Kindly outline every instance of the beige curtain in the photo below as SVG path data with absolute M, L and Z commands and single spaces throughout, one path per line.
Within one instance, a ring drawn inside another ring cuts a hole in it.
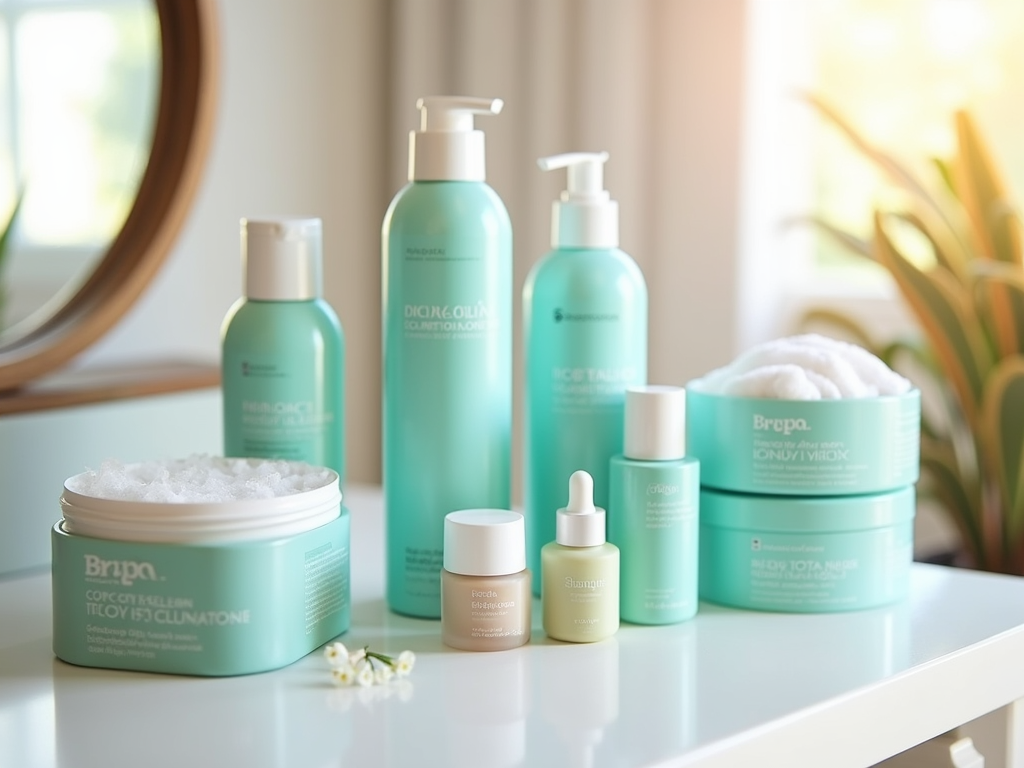
M 419 96 L 444 92 L 502 98 L 506 106 L 501 115 L 477 120 L 487 134 L 488 180 L 509 207 L 515 236 L 516 328 L 520 327 L 518 295 L 533 263 L 549 249 L 551 203 L 564 187 L 564 173 L 539 171 L 537 157 L 572 150 L 609 151 L 605 185 L 620 203 L 622 248 L 635 258 L 646 275 L 650 296 L 649 381 L 680 384 L 732 358 L 737 346 L 737 257 L 745 24 L 745 3 L 741 0 L 392 0 L 381 8 L 386 76 L 380 86 L 383 101 L 389 196 L 406 182 L 408 132 L 419 124 L 415 104 Z M 516 488 L 520 461 L 521 339 L 516 336 Z

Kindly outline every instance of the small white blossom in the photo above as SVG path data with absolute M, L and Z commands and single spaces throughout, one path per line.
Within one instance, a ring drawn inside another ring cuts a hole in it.
M 328 663 L 333 667 L 341 666 L 350 664 L 349 653 L 345 645 L 339 642 L 335 642 L 327 645 L 324 649 L 324 655 Z
M 405 650 L 396 658 L 382 653 L 371 651 L 368 646 L 350 652 L 341 642 L 328 644 L 324 649 L 324 656 L 331 668 L 332 679 L 338 685 L 355 685 L 364 688 L 374 686 L 386 686 L 397 678 L 405 678 L 410 674 L 415 663 L 415 656 L 413 652 Z M 409 684 L 403 679 L 400 683 Z
M 338 685 L 350 686 L 355 682 L 356 676 L 356 670 L 347 662 L 342 665 L 332 667 L 331 672 L 333 681 Z
M 364 658 L 357 664 L 355 672 L 355 682 L 360 686 L 367 687 L 373 685 L 375 681 L 374 671 L 372 665 L 369 660 Z
M 410 674 L 415 663 L 415 655 L 412 651 L 406 650 L 401 652 L 394 664 L 394 670 L 396 675 L 400 677 L 404 677 Z

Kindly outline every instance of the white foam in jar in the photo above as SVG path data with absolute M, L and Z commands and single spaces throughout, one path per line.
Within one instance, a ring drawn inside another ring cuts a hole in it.
M 67 479 L 60 501 L 65 531 L 77 535 L 114 540 L 156 543 L 221 543 L 270 539 L 300 534 L 330 522 L 340 515 L 342 498 L 336 471 L 295 461 L 195 456 L 186 459 L 125 464 L 112 460 L 104 462 L 99 470 L 90 470 Z

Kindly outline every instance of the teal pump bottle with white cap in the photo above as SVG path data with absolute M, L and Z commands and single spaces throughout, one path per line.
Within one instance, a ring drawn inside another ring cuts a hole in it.
M 410 133 L 409 183 L 396 195 L 386 214 L 382 227 L 383 475 L 386 521 L 386 595 L 389 608 L 406 615 L 439 618 L 444 519 L 449 512 L 462 509 L 510 507 L 512 380 L 512 234 L 509 216 L 499 196 L 485 182 L 484 133 L 474 129 L 474 115 L 499 113 L 501 100 L 443 96 L 419 99 L 421 130 Z
M 593 477 L 595 505 L 608 507 L 608 461 L 623 448 L 623 415 L 625 388 L 646 383 L 647 355 L 647 292 L 643 275 L 634 261 L 618 247 L 618 205 L 603 187 L 603 166 L 609 154 L 577 152 L 540 159 L 541 169 L 568 168 L 568 188 L 553 205 L 552 251 L 535 264 L 526 281 L 523 294 L 525 382 L 525 426 L 524 499 L 529 569 L 537 572 L 541 547 L 555 537 L 555 512 L 561 505 L 566 481 L 575 470 L 584 469 Z

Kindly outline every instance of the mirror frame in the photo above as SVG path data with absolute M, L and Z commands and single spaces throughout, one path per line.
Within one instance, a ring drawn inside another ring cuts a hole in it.
M 58 368 L 100 338 L 127 312 L 156 274 L 180 232 L 199 183 L 213 133 L 217 80 L 214 0 L 155 0 L 160 30 L 161 58 L 160 93 L 149 161 L 138 188 L 136 198 L 123 226 L 93 272 L 56 312 L 35 329 L 0 348 L 0 391 L 15 389 Z

